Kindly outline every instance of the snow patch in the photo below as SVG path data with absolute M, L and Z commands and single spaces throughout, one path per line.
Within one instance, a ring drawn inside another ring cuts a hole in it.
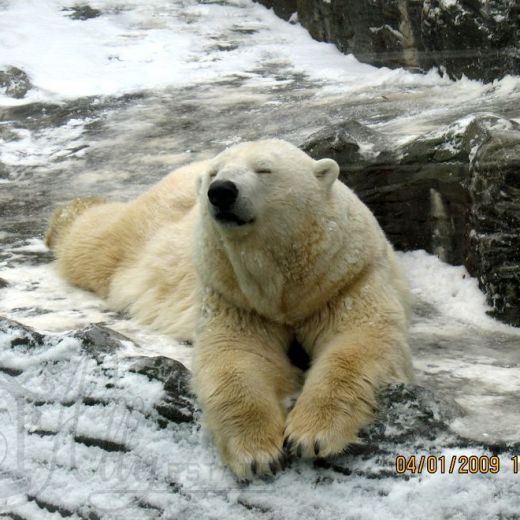
M 380 69 L 360 63 L 351 56 L 344 56 L 333 45 L 313 41 L 304 28 L 281 20 L 273 12 L 247 0 L 201 4 L 193 0 L 180 3 L 155 0 L 145 3 L 134 0 L 101 0 L 90 3 L 102 12 L 101 16 L 84 21 L 70 19 L 64 9 L 71 4 L 62 0 L 13 0 L 3 8 L 0 20 L 0 67 L 16 66 L 28 73 L 35 88 L 22 101 L 0 96 L 0 104 L 13 105 L 45 100 L 53 101 L 86 96 L 114 96 L 129 92 L 219 80 L 226 75 L 250 74 L 253 79 L 262 79 L 261 69 L 274 61 L 283 66 L 322 82 L 330 82 L 343 91 L 354 90 L 387 83 L 414 84 L 449 84 L 436 74 L 417 76 L 401 70 Z

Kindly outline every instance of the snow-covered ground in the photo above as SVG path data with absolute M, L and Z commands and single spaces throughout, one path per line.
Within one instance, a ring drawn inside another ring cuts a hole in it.
M 439 84 L 436 73 L 421 77 L 390 70 L 381 71 L 340 54 L 333 46 L 312 41 L 301 26 L 290 26 L 259 5 L 252 5 L 248 0 L 232 0 L 225 2 L 166 1 L 108 0 L 91 1 L 89 5 L 100 10 L 103 15 L 84 21 L 70 18 L 70 3 L 62 0 L 10 0 L 3 9 L 0 24 L 0 65 L 16 65 L 28 72 L 37 88 L 28 99 L 35 101 L 98 95 L 116 95 L 146 89 L 191 85 L 197 82 L 217 81 L 227 75 L 242 75 L 249 79 L 263 78 L 261 73 L 254 70 L 271 61 L 287 64 L 321 82 L 341 85 L 341 89 L 360 90 L 383 84 L 406 86 Z
M 508 77 L 489 85 L 467 80 L 452 82 L 434 72 L 423 75 L 368 66 L 340 53 L 331 45 L 314 42 L 300 26 L 286 24 L 266 9 L 249 1 L 96 0 L 89 3 L 101 15 L 87 20 L 72 20 L 69 2 L 54 0 L 0 0 L 0 68 L 14 65 L 28 72 L 34 88 L 21 101 L 0 94 L 0 314 L 45 332 L 59 333 L 99 321 L 136 341 L 117 355 L 123 365 L 125 356 L 167 356 L 190 365 L 190 347 L 157 334 L 109 311 L 102 301 L 63 282 L 55 272 L 41 239 L 51 207 L 74 196 L 101 194 L 124 199 L 135 195 L 179 164 L 215 153 L 230 143 L 269 136 L 279 136 L 298 143 L 322 126 L 351 117 L 371 126 L 399 143 L 470 113 L 485 111 L 520 119 L 520 78 Z M 55 384 L 46 395 L 53 402 L 61 390 L 65 396 L 77 365 L 83 363 L 94 393 L 109 382 L 72 339 L 57 340 L 27 358 L 7 350 L 9 334 L 0 335 L 0 365 L 23 370 L 25 380 L 16 382 L 10 373 L 1 373 L 0 413 L 5 415 L 0 431 L 6 458 L 0 457 L 0 511 L 15 511 L 19 518 L 54 518 L 58 516 L 26 498 L 14 506 L 11 498 L 31 495 L 46 503 L 60 503 L 64 510 L 77 511 L 80 503 L 100 504 L 103 518 L 193 518 L 197 515 L 218 518 L 482 518 L 515 517 L 514 498 L 519 486 L 507 456 L 499 475 L 425 475 L 409 480 L 368 476 L 361 471 L 368 464 L 374 473 L 377 460 L 354 460 L 354 474 L 319 473 L 308 464 L 300 463 L 273 481 L 242 490 L 220 466 L 210 442 L 192 425 L 159 430 L 139 411 L 127 453 L 107 456 L 87 450 L 70 459 L 75 443 L 62 425 L 68 418 L 66 407 L 32 406 L 27 396 L 41 392 L 56 376 Z M 452 423 L 453 430 L 466 437 L 488 442 L 519 442 L 520 332 L 488 317 L 484 296 L 463 268 L 448 266 L 422 251 L 399 255 L 417 298 L 411 333 L 419 382 L 456 401 L 465 412 Z M 110 408 L 81 409 L 85 422 L 81 435 L 109 433 L 111 419 L 124 413 L 126 400 Z M 161 389 L 121 370 L 118 376 L 127 399 L 140 395 L 148 405 L 160 397 Z M 98 468 L 112 468 L 140 460 L 144 471 L 127 479 L 99 474 Z M 136 510 L 133 503 L 125 507 L 124 495 L 138 487 L 153 507 Z M 30 429 L 64 430 L 60 443 L 47 436 L 29 435 Z M 43 361 L 63 368 L 62 374 L 40 369 Z M 169 478 L 180 484 L 183 494 L 168 489 Z M 453 454 L 439 442 L 436 453 Z M 122 508 L 107 513 L 107 504 Z M 90 476 L 82 480 L 81 469 Z
M 273 478 L 244 485 L 237 482 L 221 463 L 207 434 L 198 424 L 197 415 L 187 401 L 173 402 L 184 409 L 183 420 L 173 419 L 161 425 L 162 407 L 167 400 L 163 376 L 141 360 L 88 349 L 80 338 L 60 335 L 43 337 L 0 320 L 0 386 L 0 417 L 2 421 L 0 440 L 0 511 L 15 519 L 90 518 L 125 519 L 295 519 L 373 519 L 516 518 L 518 483 L 514 464 L 509 453 L 499 454 L 500 470 L 495 474 L 463 474 L 447 471 L 453 459 L 458 470 L 461 455 L 482 460 L 491 453 L 478 447 L 457 447 L 457 440 L 442 426 L 442 415 L 429 397 L 402 403 L 394 412 L 393 427 L 374 443 L 369 437 L 358 453 L 338 457 L 331 463 L 313 464 L 307 461 L 294 461 L 289 469 Z M 445 472 L 398 475 L 394 469 L 397 454 L 447 457 Z M 430 426 L 425 437 L 414 437 L 414 426 Z

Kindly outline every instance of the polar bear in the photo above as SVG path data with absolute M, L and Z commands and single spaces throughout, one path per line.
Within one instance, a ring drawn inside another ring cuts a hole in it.
M 288 142 L 274 139 L 234 145 L 210 160 L 191 164 L 174 172 L 138 198 L 128 203 L 108 202 L 97 199 L 77 200 L 54 213 L 46 240 L 55 253 L 58 269 L 70 282 L 100 294 L 115 309 L 128 311 L 137 319 L 175 337 L 193 340 L 193 385 L 207 424 L 224 461 L 240 479 L 277 472 L 288 454 L 307 457 L 323 457 L 340 453 L 375 416 L 377 390 L 388 383 L 412 381 L 413 371 L 407 339 L 407 315 L 409 291 L 394 252 L 371 212 L 348 187 L 338 181 L 339 166 L 331 159 L 314 160 Z M 304 374 L 291 364 L 286 353 L 292 340 L 298 340 L 311 359 L 311 368 Z M 293 408 L 288 411 L 287 398 L 301 390 Z

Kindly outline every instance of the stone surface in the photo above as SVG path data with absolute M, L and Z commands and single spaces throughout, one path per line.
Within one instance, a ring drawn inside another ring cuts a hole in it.
M 419 66 L 417 54 L 422 50 L 420 35 L 420 16 L 422 0 L 397 0 L 385 1 L 379 0 L 370 3 L 354 0 L 333 0 L 326 2 L 319 0 L 299 0 L 297 4 L 298 19 L 316 40 L 334 42 L 342 52 L 354 54 L 360 61 L 380 66 L 396 67 L 401 66 L 412 68 Z
M 378 66 L 405 67 L 409 69 L 426 70 L 435 66 L 446 72 L 453 78 L 467 77 L 489 81 L 511 74 L 520 74 L 520 48 L 519 44 L 520 26 L 520 0 L 472 0 L 464 1 L 426 0 L 374 0 L 368 3 L 362 0 L 297 0 L 295 9 L 294 0 L 255 0 L 273 9 L 281 17 L 287 19 L 287 13 L 296 11 L 300 22 L 316 40 L 335 43 L 342 52 L 354 54 L 358 60 Z
M 194 400 L 195 399 L 190 387 L 190 373 L 181 363 L 173 359 L 162 356 L 157 357 L 137 358 L 130 367 L 129 371 L 145 375 L 151 380 L 159 381 L 163 384 L 166 395 L 155 406 L 155 408 L 161 416 L 158 423 L 163 427 L 167 426 L 168 421 L 172 421 L 176 423 L 193 422 L 195 413 Z
M 87 4 L 77 4 L 71 7 L 63 9 L 70 14 L 66 15 L 75 20 L 80 20 L 82 21 L 98 17 L 102 14 L 100 10 L 93 8 Z
M 313 500 L 313 512 L 334 510 L 344 518 L 351 501 L 337 500 L 338 488 L 345 499 L 354 488 L 367 496 L 386 496 L 388 486 L 395 487 L 402 479 L 427 478 L 427 470 L 396 472 L 396 455 L 419 458 L 446 456 L 448 466 L 455 452 L 480 457 L 499 454 L 503 462 L 518 450 L 518 442 L 477 442 L 454 433 L 449 425 L 464 413 L 457 404 L 423 386 L 415 384 L 393 384 L 380 391 L 377 421 L 360 434 L 360 440 L 338 456 L 312 461 L 294 459 L 286 470 L 273 479 L 242 485 L 221 465 L 212 442 L 200 436 L 200 416 L 188 387 L 189 373 L 181 363 L 165 357 L 124 357 L 124 343 L 131 340 L 105 327 L 94 325 L 86 329 L 55 335 L 45 334 L 11 320 L 0 317 L 0 396 L 1 402 L 0 449 L 5 451 L 2 476 L 3 496 L 2 514 L 12 518 L 34 518 L 53 511 L 62 517 L 97 518 L 176 518 L 175 511 L 189 518 L 206 507 L 206 518 L 218 507 L 219 518 L 273 518 L 275 503 L 285 519 L 294 506 L 293 493 L 304 494 L 319 492 L 319 499 Z M 485 484 L 509 497 L 510 492 L 489 474 Z
M 293 13 L 297 12 L 297 6 L 298 0 L 266 0 L 262 3 L 268 8 L 272 8 L 275 13 L 280 17 L 286 20 L 290 19 Z
M 468 245 L 465 262 L 469 272 L 478 278 L 480 286 L 487 294 L 489 303 L 493 305 L 493 316 L 520 327 L 520 126 L 509 124 L 503 121 L 498 121 L 493 126 L 484 128 L 485 138 L 482 144 L 476 151 L 471 164 L 471 176 L 469 184 L 469 192 L 471 199 L 471 209 L 469 217 L 470 232 L 467 237 Z
M 455 2 L 447 2 L 443 0 L 425 0 L 422 15 L 421 32 L 423 44 L 427 50 L 422 60 L 422 65 L 427 68 L 430 64 L 445 68 L 449 75 L 454 78 L 459 78 L 463 75 L 468 77 L 491 81 L 507 74 L 520 74 L 520 2 L 516 0 L 471 0 Z
M 340 164 L 342 181 L 349 185 L 371 209 L 394 245 L 401 250 L 425 249 L 453 265 L 464 264 L 470 273 L 477 278 L 497 318 L 520 327 L 520 181 L 520 124 L 492 115 L 483 115 L 466 118 L 419 137 L 399 147 L 392 147 L 383 136 L 355 121 L 348 121 L 317 132 L 302 144 L 302 148 L 316 158 L 327 156 L 333 158 Z
M 16 67 L 7 67 L 6 69 L 0 70 L 0 92 L 2 92 L 9 96 L 17 99 L 24 98 L 27 93 L 32 87 L 29 77 L 24 71 Z

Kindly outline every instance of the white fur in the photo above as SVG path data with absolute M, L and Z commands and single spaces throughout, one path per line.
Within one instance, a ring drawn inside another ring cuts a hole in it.
M 408 381 L 414 377 L 406 338 L 408 289 L 392 248 L 370 211 L 337 177 L 340 169 L 332 159 L 315 161 L 290 144 L 275 139 L 236 145 L 207 162 L 195 163 L 173 173 L 142 196 L 127 204 L 94 206 L 82 211 L 72 223 L 57 224 L 49 230 L 62 273 L 71 281 L 105 296 L 114 308 L 127 310 L 136 318 L 178 338 L 194 340 L 193 381 L 208 426 L 225 461 L 240 478 L 271 471 L 280 461 L 284 428 L 291 448 L 305 456 L 335 454 L 356 439 L 357 431 L 372 419 L 379 387 L 392 381 Z M 212 181 L 233 181 L 239 192 L 233 211 L 244 225 L 220 222 L 207 194 Z M 289 363 L 286 352 L 293 337 L 301 343 L 313 360 L 295 408 L 288 414 L 283 403 L 298 387 L 303 375 Z M 103 221 L 100 232 L 92 222 Z

